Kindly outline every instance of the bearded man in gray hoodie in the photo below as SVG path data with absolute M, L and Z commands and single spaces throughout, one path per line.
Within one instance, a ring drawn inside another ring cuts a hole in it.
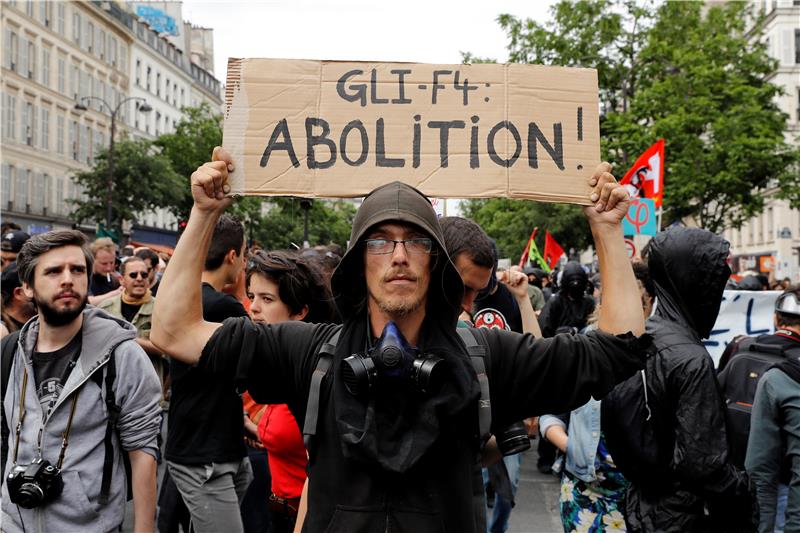
M 159 380 L 147 356 L 137 343 L 134 327 L 94 307 L 86 308 L 89 278 L 93 259 L 85 236 L 80 231 L 50 231 L 30 238 L 18 255 L 19 276 L 26 296 L 35 302 L 39 313 L 18 334 L 3 340 L 4 374 L 6 354 L 13 354 L 3 401 L 4 422 L 11 431 L 3 451 L 9 450 L 5 465 L 6 480 L 2 488 L 2 522 L 4 531 L 61 531 L 106 532 L 116 529 L 123 523 L 126 499 L 125 454 L 130 462 L 136 531 L 153 530 L 156 486 L 156 462 L 161 417 Z

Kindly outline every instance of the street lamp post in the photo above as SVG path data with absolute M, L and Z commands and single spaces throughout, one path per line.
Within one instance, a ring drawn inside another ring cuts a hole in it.
M 108 173 L 106 197 L 106 226 L 107 230 L 112 230 L 112 224 L 113 212 L 112 205 L 114 177 L 114 149 L 116 125 L 116 118 L 123 105 L 130 101 L 137 101 L 141 103 L 137 106 L 138 111 L 146 113 L 152 111 L 152 108 L 143 97 L 128 97 L 122 100 L 114 107 L 103 99 L 95 96 L 84 96 L 75 104 L 74 109 L 78 111 L 86 111 L 89 106 L 85 103 L 95 100 L 101 103 L 108 111 L 110 115 L 110 136 L 108 158 Z

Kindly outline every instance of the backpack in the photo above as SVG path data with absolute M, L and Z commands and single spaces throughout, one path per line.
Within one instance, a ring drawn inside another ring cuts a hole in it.
M 616 465 L 626 478 L 644 488 L 662 483 L 668 473 L 672 454 L 671 437 L 668 432 L 669 427 L 659 400 L 648 385 L 648 375 L 646 367 L 618 385 L 601 401 L 601 416 L 604 438 Z
M 747 338 L 740 343 L 738 349 L 718 376 L 721 391 L 726 404 L 726 421 L 730 462 L 743 469 L 745 460 L 750 429 L 750 420 L 756 389 L 761 376 L 774 366 L 786 360 L 789 353 L 800 353 L 800 347 L 789 348 L 780 345 L 760 343 L 758 338 Z
M 110 495 L 111 478 L 113 467 L 113 448 L 112 439 L 117 430 L 117 424 L 121 410 L 120 406 L 116 402 L 113 384 L 116 377 L 115 350 L 112 350 L 108 361 L 104 368 L 91 374 L 90 379 L 96 383 L 105 392 L 104 396 L 107 409 L 109 415 L 104 442 L 105 450 L 102 481 L 99 502 L 104 505 L 108 503 Z M 19 337 L 19 330 L 3 337 L 1 346 L 2 364 L 2 396 L 0 400 L 4 401 Z M 5 410 L 0 406 L 2 417 L 2 462 L 0 468 L 4 480 L 10 431 L 5 415 Z M 126 453 L 122 453 L 127 480 L 128 501 L 132 499 L 132 481 L 130 459 Z

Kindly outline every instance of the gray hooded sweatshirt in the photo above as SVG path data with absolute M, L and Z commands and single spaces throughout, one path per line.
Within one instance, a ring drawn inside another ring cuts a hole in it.
M 38 317 L 33 317 L 21 331 L 2 408 L 11 429 L 6 473 L 13 469 L 13 454 L 23 376 L 23 365 L 28 371 L 28 384 L 24 398 L 25 416 L 21 431 L 17 464 L 29 464 L 37 455 L 37 436 L 42 427 L 42 457 L 56 465 L 74 396 L 79 393 L 62 469 L 64 485 L 62 494 L 51 502 L 33 509 L 24 509 L 11 503 L 6 483 L 2 488 L 2 531 L 7 532 L 109 532 L 123 523 L 126 500 L 126 478 L 122 453 L 140 449 L 156 457 L 161 418 L 159 403 L 161 392 L 159 380 L 146 354 L 135 341 L 136 332 L 132 325 L 89 305 L 84 312 L 81 353 L 78 362 L 70 374 L 48 420 L 42 424 L 44 414 L 37 396 L 31 357 L 35 347 L 39 329 Z M 104 441 L 107 425 L 106 390 L 90 378 L 93 373 L 102 372 L 113 350 L 115 350 L 116 378 L 113 388 L 121 411 L 118 423 L 118 436 L 112 439 L 114 455 L 109 502 L 104 505 L 99 504 L 105 449 Z

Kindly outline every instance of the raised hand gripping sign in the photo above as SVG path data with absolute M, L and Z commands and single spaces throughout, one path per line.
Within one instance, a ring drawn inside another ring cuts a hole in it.
M 223 144 L 237 165 L 230 178 L 233 194 L 288 195 L 310 197 L 358 197 L 389 181 L 398 180 L 414 185 L 430 196 L 449 198 L 508 197 L 588 204 L 588 180 L 600 160 L 597 75 L 595 70 L 511 64 L 446 65 L 261 59 L 229 59 Z

